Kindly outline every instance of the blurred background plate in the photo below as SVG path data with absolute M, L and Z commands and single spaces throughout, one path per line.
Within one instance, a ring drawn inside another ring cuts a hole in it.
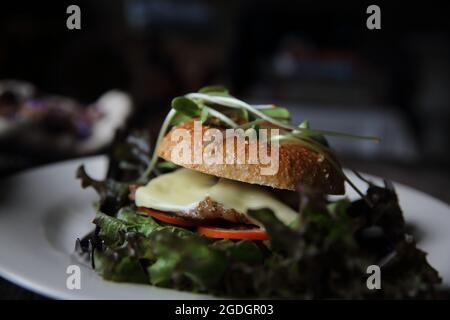
M 48 297 L 63 299 L 190 299 L 207 298 L 207 296 L 148 286 L 104 281 L 89 268 L 81 265 L 81 290 L 70 290 L 66 288 L 67 266 L 80 263 L 72 257 L 76 238 L 84 236 L 93 229 L 92 221 L 94 214 L 93 202 L 97 199 L 93 190 L 82 190 L 79 183 L 75 178 L 75 170 L 81 164 L 85 164 L 88 172 L 96 178 L 102 178 L 106 170 L 107 163 L 105 157 L 92 157 L 55 164 L 30 171 L 5 179 L 1 184 L 0 197 L 0 275 L 5 278 L 23 287 Z M 425 194 L 400 184 L 396 184 L 397 190 L 407 223 L 414 225 L 418 238 L 418 246 L 427 252 L 429 261 L 440 273 L 446 286 L 450 286 L 450 232 L 450 207 L 443 203 Z M 348 172 L 349 177 L 364 191 L 366 186 Z M 347 188 L 349 197 L 353 198 L 357 196 Z M 379 178 L 369 177 L 376 182 L 381 182 Z

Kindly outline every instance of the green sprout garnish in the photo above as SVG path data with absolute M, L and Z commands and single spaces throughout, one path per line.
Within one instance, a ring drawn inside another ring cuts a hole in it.
M 369 136 L 363 136 L 324 130 L 311 129 L 309 122 L 306 120 L 296 127 L 287 122 L 290 117 L 289 111 L 285 108 L 273 105 L 251 105 L 230 95 L 229 91 L 225 87 L 218 85 L 203 87 L 197 92 L 174 98 L 171 104 L 171 108 L 163 123 L 156 142 L 152 159 L 148 167 L 139 180 L 141 182 L 145 182 L 155 166 L 158 159 L 157 150 L 162 139 L 168 130 L 170 126 L 179 124 L 193 118 L 199 118 L 202 124 L 210 118 L 214 118 L 220 121 L 225 127 L 246 129 L 259 127 L 260 123 L 267 122 L 280 129 L 282 134 L 271 137 L 271 140 L 287 141 L 300 144 L 309 149 L 315 152 L 328 161 L 343 177 L 355 191 L 364 196 L 348 178 L 333 156 L 333 152 L 327 145 L 324 136 L 332 136 L 344 138 L 370 140 L 378 142 L 380 138 Z M 240 118 L 244 123 L 237 123 L 231 118 L 222 112 L 212 107 L 216 105 L 230 109 L 234 109 L 239 112 Z

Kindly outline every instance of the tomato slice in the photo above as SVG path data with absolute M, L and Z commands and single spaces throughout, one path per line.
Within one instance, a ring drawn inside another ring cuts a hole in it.
M 259 240 L 267 240 L 268 238 L 267 232 L 265 230 L 258 227 L 234 227 L 226 228 L 207 226 L 199 226 L 197 230 L 198 233 L 207 237 L 214 238 L 242 239 Z
M 265 230 L 255 226 L 242 225 L 242 226 L 223 227 L 205 226 L 198 226 L 197 231 L 200 235 L 212 238 L 244 239 L 257 240 L 265 240 L 269 239 Z M 175 216 L 165 212 L 143 207 L 138 207 L 138 212 L 143 212 L 160 221 L 180 226 L 197 226 L 194 222 L 189 221 L 180 217 Z
M 189 221 L 179 217 L 160 211 L 143 207 L 137 207 L 138 211 L 143 212 L 147 214 L 160 221 L 168 223 L 175 225 L 184 226 L 194 226 L 195 224 Z

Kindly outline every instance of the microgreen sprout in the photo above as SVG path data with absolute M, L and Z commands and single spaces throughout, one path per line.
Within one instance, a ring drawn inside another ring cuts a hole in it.
M 251 105 L 230 95 L 227 89 L 222 86 L 209 86 L 201 89 L 195 93 L 190 93 L 183 96 L 174 98 L 171 104 L 172 108 L 164 121 L 156 142 L 153 156 L 148 168 L 140 179 L 140 182 L 144 182 L 147 178 L 154 168 L 158 158 L 157 152 L 160 142 L 171 125 L 176 124 L 185 119 L 198 118 L 204 123 L 207 119 L 212 117 L 217 119 L 230 128 L 241 128 L 243 129 L 254 128 L 265 122 L 272 124 L 273 126 L 283 130 L 282 134 L 271 137 L 271 140 L 287 141 L 300 144 L 305 147 L 315 152 L 320 156 L 327 160 L 358 194 L 364 197 L 364 195 L 347 177 L 333 156 L 333 152 L 326 144 L 318 141 L 325 141 L 324 136 L 332 136 L 344 138 L 370 140 L 378 142 L 378 137 L 356 135 L 326 130 L 311 129 L 308 120 L 304 121 L 297 127 L 290 125 L 287 121 L 290 117 L 289 110 L 272 104 L 256 105 Z M 242 117 L 245 123 L 241 124 L 237 124 L 233 119 L 212 107 L 213 105 L 217 105 L 239 110 Z

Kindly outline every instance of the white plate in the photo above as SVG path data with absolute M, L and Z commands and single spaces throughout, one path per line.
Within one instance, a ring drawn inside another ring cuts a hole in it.
M 83 191 L 75 177 L 75 171 L 79 164 L 85 163 L 88 173 L 97 178 L 103 178 L 107 164 L 104 157 L 91 157 L 44 167 L 14 176 L 0 183 L 0 275 L 5 278 L 21 286 L 50 297 L 61 299 L 189 299 L 212 298 L 209 296 L 158 288 L 147 285 L 126 284 L 104 281 L 89 268 L 81 266 L 81 289 L 70 290 L 66 288 L 67 267 L 72 264 L 79 264 L 71 256 L 76 238 L 86 235 L 94 227 L 91 223 L 94 213 L 92 205 L 96 198 L 95 192 L 89 189 Z M 450 210 L 449 206 L 425 194 L 400 184 L 396 184 L 401 204 L 407 221 L 419 226 L 424 235 L 418 246 L 429 253 L 428 258 L 430 262 L 440 273 L 446 285 L 450 285 Z M 353 179 L 364 190 L 366 186 L 357 179 Z M 349 192 L 349 197 L 354 198 L 355 194 Z

